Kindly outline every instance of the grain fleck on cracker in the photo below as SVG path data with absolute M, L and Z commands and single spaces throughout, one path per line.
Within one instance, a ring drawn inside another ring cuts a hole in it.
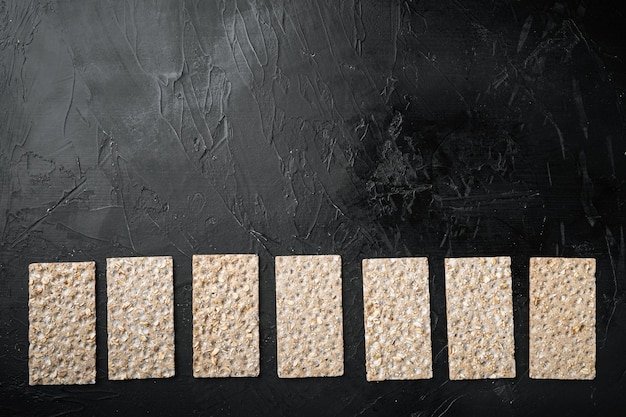
M 291 378 L 341 376 L 344 370 L 341 264 L 341 258 L 337 255 L 317 255 L 313 256 L 276 256 L 276 287 L 278 375 L 282 378 Z
M 259 375 L 259 342 L 258 255 L 193 255 L 193 374 L 195 378 L 216 377 L 254 377 Z
M 95 337 L 96 329 L 95 306 L 95 262 L 67 262 L 65 263 L 37 263 L 29 265 L 29 385 L 40 385 L 94 384 L 96 376 L 96 344 Z
M 173 263 L 171 257 L 162 256 L 158 257 L 107 258 L 107 294 L 108 298 L 107 311 L 108 345 L 108 377 L 112 380 L 163 378 L 174 376 L 175 371 L 174 352 L 173 279 Z
M 530 292 L 529 361 L 529 377 L 537 379 L 581 380 L 594 379 L 596 374 L 595 364 L 596 360 L 596 292 L 595 281 L 596 261 L 592 258 L 530 258 Z
M 363 259 L 363 281 L 366 361 L 366 377 L 368 381 L 420 379 L 432 378 L 432 357 L 428 261 L 427 258 L 390 258 L 386 259 Z
M 506 378 L 515 378 L 514 335 L 510 257 L 445 258 L 445 273 L 449 371 L 451 380 Z

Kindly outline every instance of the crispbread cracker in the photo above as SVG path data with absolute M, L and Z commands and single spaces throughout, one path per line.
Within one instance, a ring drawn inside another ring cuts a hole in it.
M 171 257 L 163 256 L 159 257 L 107 258 L 107 275 L 108 379 L 113 380 L 157 378 L 173 377 L 175 372 L 174 351 L 173 280 L 173 263 Z
M 96 331 L 95 300 L 95 262 L 67 262 L 65 263 L 37 263 L 29 265 L 29 385 L 95 384 L 96 375 L 96 346 L 95 335 Z
M 193 376 L 197 378 L 204 377 L 253 377 L 259 375 L 259 363 L 260 359 L 259 342 L 258 255 L 193 255 Z
M 509 257 L 497 257 L 489 258 L 480 257 L 476 258 L 445 258 L 445 270 L 449 371 L 451 380 L 506 378 L 515 378 L 514 333 L 512 299 L 512 287 Z
M 596 293 L 595 282 L 596 260 L 591 258 L 580 259 L 566 258 L 530 258 L 530 282 L 529 293 L 530 297 L 529 356 L 529 377 L 537 379 L 585 380 L 595 379 L 596 343 L 595 325 L 596 321 Z
M 317 256 L 276 256 L 277 356 L 279 378 L 291 378 L 341 376 L 344 370 L 341 264 L 341 258 L 337 255 L 321 255 Z
M 418 379 L 432 378 L 432 354 L 430 316 L 430 303 L 427 258 L 391 258 L 387 259 L 363 259 L 363 286 L 366 360 L 366 377 L 368 381 Z

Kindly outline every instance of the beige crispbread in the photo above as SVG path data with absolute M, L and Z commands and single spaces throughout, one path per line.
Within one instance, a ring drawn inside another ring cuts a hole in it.
M 512 299 L 512 287 L 509 257 L 498 257 L 488 258 L 449 258 L 445 260 L 446 301 L 449 367 L 450 380 L 505 378 L 515 378 L 514 333 Z
M 96 346 L 95 335 L 96 331 L 95 300 L 95 262 L 68 262 L 66 263 L 37 263 L 29 265 L 29 385 L 95 384 L 96 375 Z
M 210 377 L 253 377 L 259 375 L 259 363 L 260 357 L 259 346 L 258 255 L 193 255 L 193 376 L 197 378 Z
M 586 380 L 595 379 L 596 343 L 595 327 L 596 317 L 596 295 L 595 280 L 596 260 L 591 258 L 582 259 L 562 258 L 530 258 L 530 282 L 529 293 L 530 297 L 529 356 L 529 377 L 537 379 Z
M 366 377 L 368 381 L 417 379 L 432 378 L 432 354 L 430 316 L 430 305 L 427 258 L 391 258 L 387 259 L 363 259 L 363 276 L 364 310 L 366 363 Z
M 156 378 L 164 378 L 173 376 L 175 372 L 174 353 L 173 280 L 173 265 L 171 257 L 162 256 L 158 257 L 115 258 L 107 258 L 107 294 L 108 298 L 107 311 L 108 345 L 108 379 L 113 380 Z
M 291 378 L 341 376 L 344 370 L 341 264 L 341 258 L 337 255 L 321 255 L 317 256 L 276 256 L 277 355 L 279 378 Z

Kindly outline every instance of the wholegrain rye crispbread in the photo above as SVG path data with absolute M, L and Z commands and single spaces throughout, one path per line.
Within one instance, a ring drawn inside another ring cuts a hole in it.
M 29 266 L 29 385 L 95 384 L 96 376 L 95 262 L 64 262 L 62 263 L 34 263 Z
M 445 274 L 449 372 L 451 380 L 508 378 L 515 377 L 514 331 L 513 318 L 511 270 L 509 257 L 478 257 L 474 258 L 445 258 Z
M 215 377 L 254 377 L 259 375 L 259 363 L 260 359 L 259 342 L 258 255 L 193 255 L 193 374 L 195 378 Z
M 341 259 L 339 255 L 314 255 L 312 256 L 279 256 L 275 258 L 276 273 L 277 347 L 278 377 L 285 378 L 326 377 L 343 375 L 344 368 L 342 300 Z
M 596 360 L 596 292 L 595 281 L 596 261 L 592 258 L 531 258 L 529 274 L 529 319 L 529 377 L 537 379 L 586 380 L 594 379 L 596 374 L 595 364 Z
M 174 376 L 175 372 L 174 352 L 173 277 L 173 263 L 171 257 L 161 256 L 157 257 L 107 258 L 107 286 L 108 378 L 112 380 L 163 378 Z
M 366 364 L 366 377 L 368 381 L 421 379 L 432 378 L 432 353 L 430 315 L 429 275 L 427 258 L 386 258 L 382 259 L 364 259 L 362 263 Z

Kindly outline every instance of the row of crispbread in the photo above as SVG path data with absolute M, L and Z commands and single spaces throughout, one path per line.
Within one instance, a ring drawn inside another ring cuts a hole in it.
M 251 377 L 259 375 L 259 344 L 258 257 L 254 255 L 195 255 L 193 261 L 193 377 Z M 173 266 L 171 257 L 107 258 L 108 377 L 113 380 L 169 377 L 174 375 L 174 329 Z M 363 259 L 363 292 L 367 381 L 432 378 L 432 357 L 428 260 L 424 258 Z M 29 384 L 87 384 L 95 382 L 95 263 L 91 262 L 36 264 L 30 265 L 29 328 Z M 343 374 L 343 340 L 341 258 L 335 255 L 276 257 L 277 356 L 279 378 L 338 376 Z M 451 379 L 513 378 L 515 374 L 512 289 L 509 257 L 450 259 L 445 260 L 446 305 L 448 326 L 448 353 Z M 532 258 L 530 262 L 530 378 L 591 379 L 595 377 L 595 259 Z

